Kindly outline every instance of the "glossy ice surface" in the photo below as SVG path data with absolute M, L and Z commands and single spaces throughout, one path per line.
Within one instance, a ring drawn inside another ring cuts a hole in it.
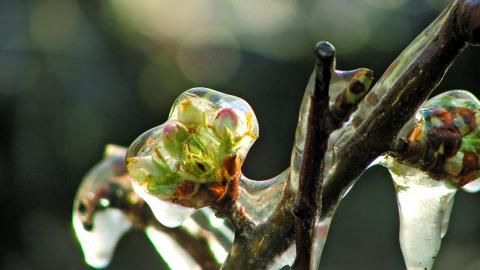
M 132 229 L 144 230 L 146 234 L 164 260 L 172 270 L 197 269 L 203 263 L 195 261 L 195 257 L 187 252 L 189 246 L 198 241 L 204 250 L 209 250 L 218 264 L 223 262 L 233 241 L 233 231 L 209 209 L 201 209 L 193 216 L 185 221 L 178 232 L 172 232 L 160 225 L 153 217 L 142 199 L 136 194 L 126 171 L 125 156 L 126 148 L 109 145 L 106 150 L 105 158 L 87 173 L 79 188 L 74 204 L 72 222 L 78 240 L 84 253 L 86 263 L 95 268 L 104 268 L 109 264 L 114 254 L 115 248 L 124 234 Z M 173 211 L 178 210 L 174 208 L 168 208 Z
M 420 170 L 397 162 L 392 157 L 387 157 L 384 163 L 390 171 L 394 182 L 398 203 L 400 223 L 400 244 L 407 269 L 412 270 L 419 270 L 432 269 L 433 264 L 440 249 L 442 237 L 446 234 L 454 198 L 457 188 L 448 181 L 440 181 L 433 179 L 426 173 Z
M 240 176 L 240 167 L 243 162 L 250 147 L 258 136 L 258 125 L 253 111 L 248 104 L 242 99 L 205 88 L 193 88 L 183 93 L 175 102 L 170 113 L 169 118 L 165 123 L 146 132 L 136 139 L 129 148 L 127 155 L 128 169 L 136 185 L 136 191 L 149 203 L 159 204 L 159 200 L 172 202 L 190 208 L 198 209 L 220 200 L 227 194 L 229 181 L 238 180 Z M 158 208 L 151 206 L 158 218 L 162 216 Z
M 447 179 L 461 187 L 479 178 L 480 174 L 480 103 L 476 97 L 464 90 L 452 90 L 436 96 L 427 101 L 404 127 L 398 136 L 405 141 L 408 151 L 406 155 L 405 162 L 426 171 L 435 179 Z M 479 188 L 474 185 L 469 185 L 466 190 L 475 192 Z
M 115 204 L 129 192 L 124 186 L 129 186 L 130 181 L 126 175 L 126 169 L 124 163 L 125 149 L 109 146 L 106 155 L 108 156 L 88 172 L 81 184 L 75 199 L 72 220 L 76 235 L 84 253 L 86 262 L 90 265 L 97 268 L 102 268 L 108 265 L 113 255 L 115 247 L 123 235 L 132 227 L 132 223 L 125 213 L 120 210 L 121 206 Z M 113 197 L 116 201 L 111 201 Z
M 479 161 L 480 145 L 480 131 L 478 125 L 480 117 L 480 103 L 471 93 L 461 90 L 452 90 L 433 97 L 420 107 L 416 114 L 403 128 L 399 134 L 399 139 L 405 143 L 405 149 L 399 161 L 387 155 L 380 163 L 389 169 L 394 181 L 398 204 L 400 221 L 400 242 L 407 269 L 431 269 L 441 246 L 441 240 L 445 235 L 447 231 L 455 193 L 459 188 L 468 192 L 477 192 L 480 188 L 480 165 Z

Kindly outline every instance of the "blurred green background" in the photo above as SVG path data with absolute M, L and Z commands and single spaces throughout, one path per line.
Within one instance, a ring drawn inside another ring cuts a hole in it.
M 273 176 L 288 166 L 299 104 L 314 62 L 312 47 L 319 40 L 329 40 L 337 47 L 337 68 L 344 69 L 366 67 L 376 70 L 376 79 L 412 39 L 434 19 L 449 1 L 439 0 L 323 0 L 310 1 L 290 0 L 137 0 L 73 1 L 69 0 L 31 1 L 1 0 L 0 5 L 0 211 L 0 269 L 88 269 L 73 235 L 70 222 L 74 194 L 83 174 L 101 158 L 104 145 L 108 143 L 127 145 L 139 134 L 165 120 L 173 100 L 183 91 L 194 86 L 205 86 L 242 97 L 252 105 L 259 119 L 261 136 L 251 151 L 244 167 L 245 174 L 254 179 Z M 398 241 L 398 214 L 392 183 L 385 169 L 373 168 L 365 174 L 344 201 L 335 217 L 323 257 L 322 269 L 404 269 Z M 461 193 L 457 195 L 450 228 L 435 269 L 480 269 L 480 195 Z M 131 232 L 121 241 L 110 269 L 162 269 L 162 262 L 142 232 Z M 480 49 L 471 48 L 460 57 L 436 92 L 459 88 L 480 93 Z

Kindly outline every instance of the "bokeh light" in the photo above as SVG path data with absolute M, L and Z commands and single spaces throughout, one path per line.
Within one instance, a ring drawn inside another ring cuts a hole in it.
M 178 52 L 178 63 L 185 76 L 195 83 L 201 85 L 218 85 L 227 81 L 233 77 L 239 66 L 241 57 L 238 43 L 233 35 L 225 29 L 217 28 L 208 28 L 191 33 L 180 45 Z
M 30 31 L 32 37 L 41 48 L 47 50 L 60 50 L 65 48 L 74 44 L 73 42 L 76 38 L 79 21 L 79 12 L 78 7 L 75 1 L 61 0 L 51 0 L 35 3 L 31 9 Z

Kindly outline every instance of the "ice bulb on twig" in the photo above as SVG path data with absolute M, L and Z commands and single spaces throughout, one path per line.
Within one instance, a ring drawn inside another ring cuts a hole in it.
M 455 194 L 458 188 L 471 192 L 476 192 L 479 188 L 480 165 L 479 161 L 480 145 L 480 130 L 478 126 L 480 114 L 480 103 L 471 93 L 461 90 L 452 90 L 434 97 L 426 102 L 400 132 L 397 147 L 397 152 L 391 153 L 396 159 L 388 157 L 381 163 L 389 169 L 395 184 L 400 217 L 400 242 L 406 265 L 408 269 L 431 269 L 440 248 L 442 237 L 446 234 Z
M 125 156 L 126 148 L 109 145 L 106 149 L 106 157 L 86 175 L 80 186 L 75 200 L 73 212 L 73 226 L 85 256 L 85 261 L 91 266 L 97 268 L 104 268 L 110 263 L 116 246 L 123 235 L 131 229 L 143 230 L 154 245 L 160 255 L 172 270 L 191 269 L 217 269 L 224 260 L 233 240 L 233 231 L 220 220 L 214 224 L 204 221 L 217 219 L 209 209 L 200 209 L 199 213 L 186 220 L 179 229 L 173 230 L 165 227 L 156 221 L 150 209 L 134 190 L 126 170 Z M 190 216 L 190 212 L 183 216 Z
M 129 148 L 127 155 L 127 165 L 129 172 L 133 179 L 133 185 L 137 194 L 149 204 L 158 220 L 166 226 L 173 227 L 178 226 L 196 210 L 206 206 L 220 206 L 236 199 L 238 195 L 238 185 L 241 175 L 240 168 L 249 149 L 258 136 L 258 125 L 253 111 L 247 103 L 239 98 L 204 88 L 194 88 L 183 93 L 176 101 L 171 111 L 167 122 L 144 133 L 133 142 Z

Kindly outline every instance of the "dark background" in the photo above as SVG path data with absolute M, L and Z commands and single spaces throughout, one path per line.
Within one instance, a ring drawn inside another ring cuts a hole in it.
M 311 49 L 317 40 L 329 40 L 337 47 L 337 68 L 344 69 L 367 67 L 375 70 L 377 78 L 412 39 L 433 20 L 448 1 L 422 0 L 323 0 L 311 1 L 289 0 L 208 0 L 203 1 L 131 0 L 78 1 L 70 0 L 35 1 L 1 0 L 0 8 L 0 269 L 87 269 L 71 228 L 71 210 L 75 191 L 84 173 L 101 158 L 104 145 L 110 143 L 127 145 L 140 133 L 163 122 L 175 97 L 185 90 L 195 86 L 205 86 L 242 97 L 252 105 L 259 120 L 261 136 L 252 149 L 244 167 L 245 174 L 254 179 L 271 177 L 288 166 L 299 104 L 314 62 Z M 335 217 L 323 256 L 322 269 L 404 269 L 398 241 L 398 216 L 392 181 L 383 168 L 373 168 L 365 174 L 343 202 Z M 480 269 L 480 195 L 458 192 L 449 231 L 436 264 L 436 269 Z M 163 264 L 142 232 L 131 232 L 121 241 L 110 269 L 161 269 Z M 437 90 L 467 89 L 479 94 L 480 49 L 470 48 L 459 58 Z

